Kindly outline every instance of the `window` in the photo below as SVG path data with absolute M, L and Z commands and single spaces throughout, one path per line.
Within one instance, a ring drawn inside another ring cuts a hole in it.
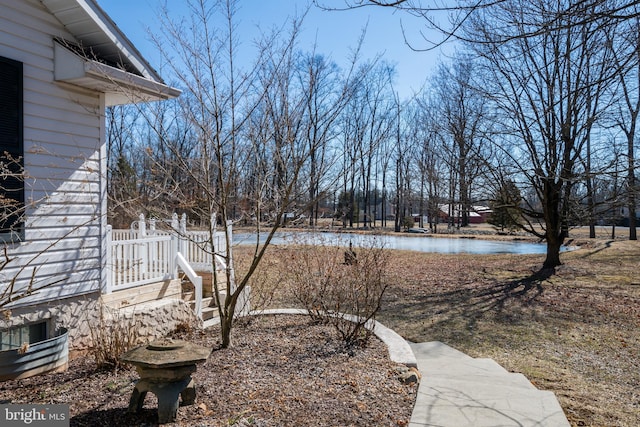
M 6 58 L 0 57 L 0 239 L 4 241 L 15 240 L 21 235 L 23 224 L 24 200 L 24 187 L 22 174 L 24 166 L 23 159 L 23 82 L 22 63 Z
M 24 343 L 33 344 L 47 339 L 47 321 L 32 324 L 13 327 L 0 331 L 0 351 L 10 350 L 20 348 Z

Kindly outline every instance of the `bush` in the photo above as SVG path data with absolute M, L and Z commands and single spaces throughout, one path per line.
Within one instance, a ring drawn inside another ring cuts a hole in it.
M 380 307 L 381 301 L 387 287 L 386 270 L 388 255 L 384 249 L 381 241 L 374 239 L 371 243 L 354 251 L 356 262 L 343 263 L 344 256 L 349 250 L 335 246 L 303 246 L 292 255 L 290 270 L 294 297 L 308 312 L 313 319 L 332 324 L 347 346 L 366 344 L 372 332 L 367 326 L 374 321 Z
M 280 266 L 281 262 L 278 256 L 263 257 L 249 281 L 250 295 L 250 301 L 246 300 L 250 305 L 250 309 L 254 311 L 259 311 L 271 306 L 279 291 L 281 291 L 281 282 L 285 279 L 286 267 Z M 244 277 L 250 269 L 254 254 L 252 246 L 240 246 L 234 250 L 234 265 L 236 277 Z M 283 250 L 277 246 L 272 246 L 267 250 L 272 254 Z M 236 314 L 249 307 L 237 306 Z
M 403 227 L 405 231 L 407 231 L 411 228 L 414 227 L 415 223 L 414 218 L 411 216 L 404 216 L 402 220 L 402 227 Z
M 128 317 L 123 314 L 120 310 L 109 308 L 102 303 L 99 303 L 99 317 L 97 323 L 90 324 L 90 330 L 92 341 L 90 352 L 93 356 L 98 367 L 106 369 L 117 369 L 120 365 L 119 357 L 124 353 L 138 344 L 140 338 L 137 325 L 134 316 Z

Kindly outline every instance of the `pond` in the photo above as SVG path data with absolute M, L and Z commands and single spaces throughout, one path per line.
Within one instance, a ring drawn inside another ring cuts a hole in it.
M 541 243 L 510 241 L 485 240 L 476 238 L 455 238 L 408 235 L 381 235 L 323 232 L 319 233 L 301 232 L 277 232 L 271 243 L 277 245 L 284 245 L 294 243 L 307 243 L 329 245 L 348 246 L 351 241 L 355 247 L 371 245 L 372 240 L 381 241 L 385 248 L 447 254 L 467 253 L 472 254 L 546 254 L 546 245 Z M 244 233 L 234 234 L 234 241 L 238 244 L 242 245 L 255 243 L 255 235 Z M 266 239 L 266 234 L 260 236 L 262 244 Z

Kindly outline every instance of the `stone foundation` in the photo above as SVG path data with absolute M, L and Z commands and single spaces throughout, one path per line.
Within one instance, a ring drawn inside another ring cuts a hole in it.
M 135 328 L 140 344 L 163 336 L 175 330 L 178 325 L 196 328 L 202 328 L 202 321 L 198 318 L 185 301 L 173 298 L 150 301 L 124 307 L 119 307 L 104 303 L 98 292 L 91 294 L 54 301 L 44 304 L 8 309 L 0 320 L 0 327 L 6 329 L 15 326 L 47 321 L 49 330 L 51 335 L 62 327 L 68 328 L 68 333 L 70 356 L 86 353 L 91 348 L 93 340 L 92 336 L 98 333 L 109 333 L 109 327 L 113 322 L 118 321 Z
M 68 328 L 68 339 L 70 353 L 87 351 L 91 344 L 91 335 L 89 325 L 94 324 L 98 320 L 99 292 L 36 305 L 8 309 L 0 325 L 4 328 L 47 321 L 50 337 L 62 327 Z
M 120 319 L 134 326 L 137 330 L 138 337 L 140 342 L 148 342 L 166 335 L 176 330 L 179 325 L 183 325 L 193 328 L 202 328 L 202 321 L 198 318 L 185 301 L 177 299 L 163 299 L 117 309 L 110 308 L 106 308 L 107 312 L 116 319 Z

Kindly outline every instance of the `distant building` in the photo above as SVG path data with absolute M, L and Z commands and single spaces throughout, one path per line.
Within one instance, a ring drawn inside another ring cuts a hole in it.
M 441 222 L 449 223 L 450 222 L 457 223 L 462 216 L 461 207 L 460 203 L 456 205 L 442 204 L 439 205 Z M 474 224 L 486 223 L 488 218 L 492 212 L 492 211 L 489 207 L 480 205 L 473 205 L 468 213 L 469 223 Z
M 619 225 L 627 227 L 629 226 L 629 210 L 627 206 L 622 206 L 624 207 L 619 208 L 618 214 L 619 222 L 618 220 Z M 640 207 L 639 205 L 636 209 L 636 224 L 640 224 Z

